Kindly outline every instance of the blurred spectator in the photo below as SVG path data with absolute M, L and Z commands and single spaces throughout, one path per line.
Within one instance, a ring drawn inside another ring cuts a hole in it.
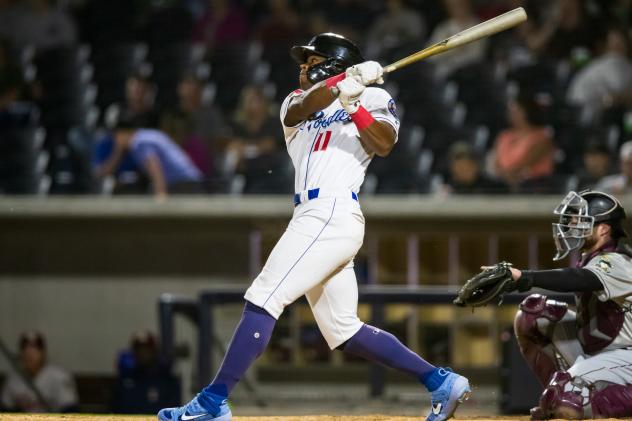
M 325 32 L 333 32 L 341 34 L 359 43 L 363 42 L 367 30 L 375 19 L 375 16 L 383 12 L 382 2 L 368 2 L 364 0 L 321 0 L 313 2 L 309 11 L 306 15 L 312 14 L 317 14 L 322 11 L 326 30 L 318 32 L 312 32 L 306 35 L 312 36 L 315 34 Z
M 228 0 L 208 0 L 208 4 L 206 12 L 196 23 L 193 30 L 193 41 L 204 43 L 211 51 L 217 46 L 229 47 L 232 44 L 236 44 L 241 43 L 247 40 L 249 36 L 249 28 L 248 17 L 244 10 L 235 2 Z
M 226 147 L 225 166 L 224 171 L 229 172 L 233 170 L 242 171 L 244 160 L 270 154 L 276 150 L 278 141 L 282 138 L 276 116 L 263 90 L 259 86 L 249 85 L 242 89 L 239 103 L 232 124 L 233 133 L 229 139 Z
M 372 26 L 368 37 L 366 54 L 370 57 L 380 57 L 384 52 L 411 42 L 419 43 L 426 37 L 426 26 L 422 16 L 416 11 L 406 6 L 404 0 L 388 0 L 386 3 L 386 13 L 381 13 Z
M 458 141 L 451 145 L 449 152 L 449 175 L 443 187 L 443 192 L 451 194 L 494 194 L 507 192 L 507 187 L 501 183 L 491 179 L 483 174 L 479 161 L 472 147 L 469 143 L 462 141 Z
M 163 113 L 160 124 L 161 129 L 169 135 L 177 144 L 181 146 L 201 172 L 208 177 L 213 171 L 213 155 L 217 150 L 215 143 L 218 138 L 226 136 L 226 128 L 223 116 L 219 108 L 215 107 L 204 98 L 204 80 L 193 73 L 189 73 L 182 78 L 178 85 L 178 105 L 174 108 Z
M 131 157 L 141 170 L 150 180 L 156 198 L 164 198 L 169 194 L 194 194 L 203 193 L 202 174 L 179 146 L 163 132 L 157 130 L 140 128 L 135 120 L 122 118 L 119 122 L 114 135 L 114 147 L 111 155 L 106 161 L 96 168 L 96 176 L 101 177 L 113 175 L 128 151 Z
M 534 182 L 552 175 L 554 168 L 554 146 L 549 129 L 542 124 L 543 112 L 535 97 L 525 94 L 510 102 L 508 106 L 508 118 L 511 126 L 497 136 L 492 154 L 493 158 L 493 171 L 496 176 L 515 190 L 524 182 Z
M 13 54 L 12 47 L 8 39 L 2 38 L 0 36 L 0 84 L 6 87 L 10 87 L 13 94 L 15 96 L 14 101 L 18 100 L 24 92 L 24 87 L 22 71 Z
M 437 25 L 431 35 L 429 44 L 437 43 L 461 31 L 480 23 L 480 21 L 474 13 L 470 0 L 442 0 L 447 13 L 448 18 Z M 430 59 L 435 63 L 436 69 L 436 76 L 441 79 L 445 78 L 456 70 L 466 65 L 481 61 L 484 57 L 488 41 L 483 39 L 460 48 L 437 56 Z
M 12 104 L 18 101 L 20 97 L 20 79 L 10 69 L 2 68 L 0 66 L 0 111 L 4 111 Z
M 115 154 L 116 146 L 115 148 L 114 133 L 109 133 L 95 142 L 92 157 L 92 165 L 97 183 L 102 185 L 96 189 L 100 192 L 108 192 L 110 191 L 114 194 L 137 193 L 144 193 L 147 189 L 148 181 L 135 161 L 129 152 L 123 153 L 119 158 L 118 164 L 113 166 L 106 171 L 104 166 Z M 114 183 L 111 187 L 107 187 L 107 181 L 108 177 L 112 177 Z
M 53 0 L 27 0 L 29 1 L 19 2 L 19 7 L 14 28 L 11 35 L 16 46 L 19 48 L 30 45 L 38 49 L 44 49 L 62 47 L 68 47 L 77 44 L 77 31 L 74 22 L 69 14 L 60 7 L 56 6 Z
M 576 74 L 570 85 L 567 95 L 568 101 L 573 104 L 583 107 L 584 118 L 593 121 L 598 118 L 603 109 L 624 101 L 626 92 L 632 91 L 632 63 L 628 58 L 629 47 L 626 35 L 622 30 L 616 27 L 610 27 L 604 34 L 603 38 L 599 44 L 599 55 L 586 66 Z
M 610 17 L 627 26 L 631 23 L 632 15 L 632 1 L 628 0 L 599 0 L 603 9 L 607 9 Z
M 578 183 L 577 190 L 580 191 L 586 189 L 593 189 L 597 183 L 611 172 L 611 160 L 610 151 L 604 143 L 594 140 L 588 143 L 584 149 L 583 158 L 583 166 L 578 170 L 577 175 Z
M 589 52 L 593 42 L 596 22 L 588 14 L 585 0 L 559 0 L 554 2 L 548 2 L 548 9 L 543 22 L 529 34 L 527 41 L 531 50 L 542 56 L 557 59 L 572 59 L 576 65 L 580 65 L 589 59 Z
M 0 130 L 21 127 L 31 126 L 38 121 L 39 113 L 34 105 L 25 101 L 25 92 L 22 74 L 19 67 L 15 65 L 10 53 L 10 46 L 6 40 L 0 39 Z
M 146 71 L 141 70 L 127 77 L 125 88 L 125 95 L 126 101 L 125 105 L 113 104 L 108 107 L 105 113 L 105 125 L 111 128 L 116 127 L 118 120 L 124 120 L 130 122 L 136 127 L 156 128 L 158 124 L 158 113 L 154 107 L 155 92 L 156 88 L 150 80 Z M 96 175 L 98 179 L 111 175 L 116 177 L 116 183 L 114 187 L 114 193 L 138 193 L 146 190 L 147 181 L 140 166 L 129 153 L 125 152 L 118 156 L 116 165 L 103 172 L 104 166 L 117 152 L 113 132 L 109 132 L 95 142 L 92 159 L 92 164 L 96 169 Z
M 279 47 L 291 45 L 300 34 L 300 21 L 298 15 L 291 5 L 288 0 L 267 0 L 268 12 L 259 25 L 256 31 L 256 38 L 263 42 L 264 45 L 278 45 Z M 284 52 L 287 57 L 287 51 L 282 51 Z
M 74 380 L 71 375 L 62 369 L 48 363 L 45 338 L 38 332 L 29 332 L 21 335 L 19 342 L 20 355 L 19 355 L 20 373 L 10 372 L 3 386 L 0 400 L 3 408 L 10 411 L 21 412 L 68 412 L 77 410 L 78 397 Z M 32 389 L 36 388 L 44 402 L 43 403 Z
M 14 0 L 0 0 L 0 37 L 10 39 L 14 34 L 15 29 L 18 22 L 18 11 Z
M 123 116 L 128 119 L 134 119 L 141 127 L 157 127 L 158 124 L 159 114 L 155 106 L 156 87 L 151 81 L 146 71 L 141 70 L 129 76 L 126 81 L 125 88 L 125 93 L 126 103 L 119 111 L 119 115 Z
M 145 38 L 151 45 L 160 48 L 160 44 L 179 43 L 188 42 L 191 38 L 193 19 L 191 13 L 182 0 L 162 0 L 152 2 L 152 8 L 149 14 L 148 19 Z M 169 31 L 164 31 L 167 26 Z
M 179 406 L 180 386 L 179 382 L 172 374 L 168 363 L 160 359 L 157 339 L 151 332 L 142 330 L 134 333 L 132 337 L 130 349 L 122 351 L 118 357 L 117 365 L 118 377 L 114 392 L 113 412 L 118 413 L 127 413 L 140 414 L 155 413 L 163 407 Z
M 146 21 L 144 12 L 146 8 L 146 2 L 139 0 L 108 0 L 106 1 L 80 1 L 78 6 L 75 10 L 82 40 L 92 45 L 95 50 L 137 40 L 140 29 L 141 23 Z
M 622 195 L 632 193 L 632 141 L 627 141 L 621 147 L 619 153 L 619 160 L 620 172 L 619 174 L 607 176 L 600 180 L 595 187 L 595 190 L 603 191 L 615 195 Z

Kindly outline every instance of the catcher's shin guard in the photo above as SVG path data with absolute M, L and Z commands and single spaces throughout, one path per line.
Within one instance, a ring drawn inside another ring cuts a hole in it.
M 547 300 L 546 296 L 538 294 L 533 294 L 524 299 L 514 320 L 514 330 L 521 352 L 532 370 L 536 375 L 543 386 L 547 385 L 553 373 L 559 369 L 557 365 L 551 339 L 542 332 L 542 326 L 557 322 L 563 318 L 567 311 L 567 305 L 553 300 Z
M 623 418 L 632 417 L 632 385 L 625 385 L 611 384 L 600 390 L 595 391 L 591 394 L 590 401 L 594 418 Z
M 531 410 L 532 419 L 539 420 L 552 418 L 573 419 L 608 418 L 620 418 L 632 416 L 632 385 L 622 385 L 603 382 L 598 382 L 593 385 L 589 385 L 578 377 L 572 378 L 568 372 L 556 372 L 541 396 L 539 406 Z
M 576 387 L 571 383 L 573 379 L 568 372 L 558 371 L 553 376 L 550 382 L 541 395 L 538 407 L 531 409 L 531 418 L 534 420 L 544 420 L 552 418 L 575 419 L 585 419 L 584 402 L 584 397 L 581 392 L 582 388 L 578 387 L 579 393 L 573 390 Z

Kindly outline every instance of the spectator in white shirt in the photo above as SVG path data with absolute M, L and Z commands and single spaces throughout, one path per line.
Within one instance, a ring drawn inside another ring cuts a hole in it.
M 619 154 L 620 173 L 615 175 L 607 176 L 600 180 L 595 187 L 595 190 L 601 191 L 615 195 L 622 195 L 632 193 L 632 141 L 628 141 L 621 146 Z
M 13 412 L 71 412 L 77 409 L 78 397 L 75 383 L 73 377 L 63 369 L 49 364 L 47 358 L 46 342 L 42 334 L 38 332 L 29 332 L 21 335 L 19 343 L 20 349 L 19 358 L 21 373 L 13 372 L 9 374 L 3 386 L 0 396 L 0 402 L 3 408 Z M 34 386 L 44 400 L 39 399 L 33 390 Z M 25 382 L 25 378 L 29 380 L 30 386 Z
M 628 57 L 628 40 L 625 33 L 617 27 L 610 27 L 601 41 L 598 45 L 599 55 L 577 74 L 572 80 L 568 91 L 567 98 L 570 103 L 581 106 L 585 117 L 589 121 L 597 120 L 603 110 L 622 101 L 624 93 L 632 88 L 632 63 Z

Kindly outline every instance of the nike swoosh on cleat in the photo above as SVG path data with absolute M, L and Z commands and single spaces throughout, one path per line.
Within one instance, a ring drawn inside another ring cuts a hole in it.
M 433 405 L 432 410 L 433 414 L 437 415 L 441 412 L 442 406 L 441 402 Z
M 187 421 L 194 420 L 203 416 L 208 415 L 206 414 L 191 415 L 183 414 L 180 419 L 183 421 Z

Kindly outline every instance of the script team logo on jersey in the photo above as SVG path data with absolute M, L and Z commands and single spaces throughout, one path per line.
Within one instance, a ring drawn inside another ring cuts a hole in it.
M 387 106 L 390 113 L 398 120 L 399 120 L 399 118 L 396 111 L 396 105 L 394 99 L 390 99 Z

